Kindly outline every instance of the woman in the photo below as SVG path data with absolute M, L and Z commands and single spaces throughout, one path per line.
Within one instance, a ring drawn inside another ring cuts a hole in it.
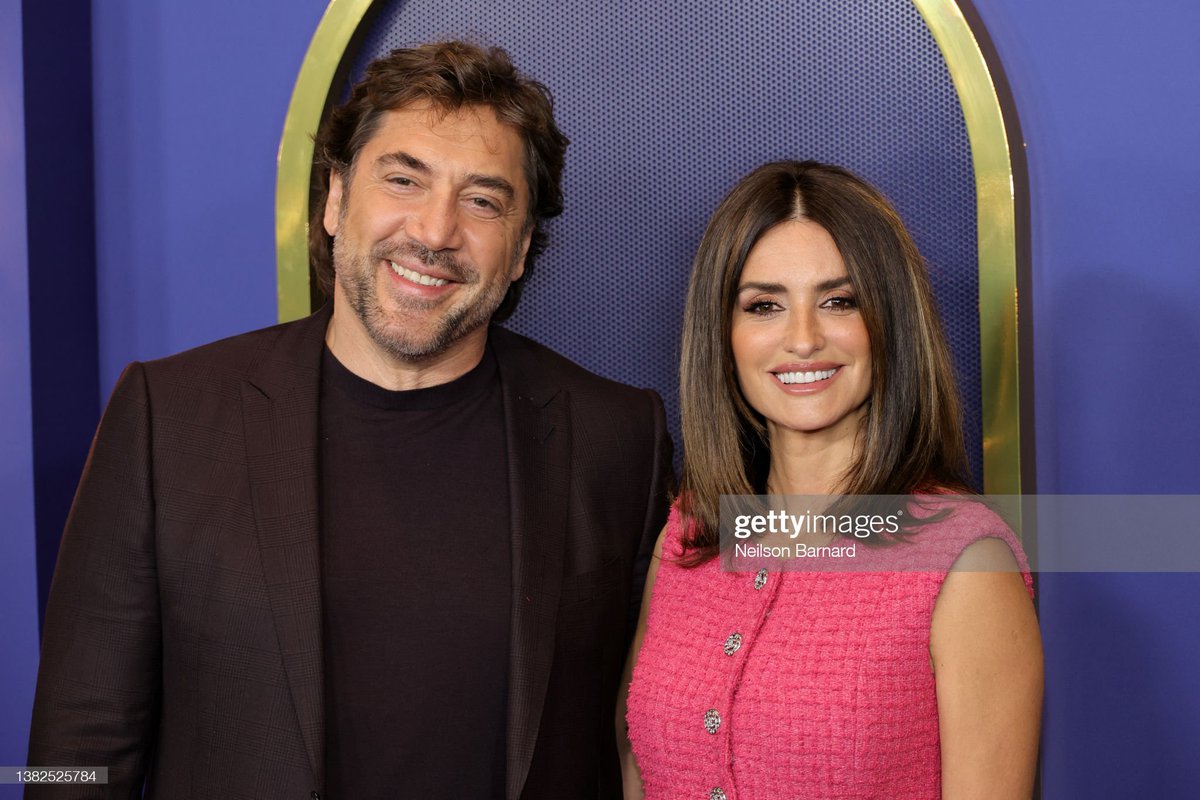
M 969 491 L 954 375 L 922 260 L 897 214 L 877 191 L 843 169 L 811 162 L 779 162 L 761 167 L 742 180 L 722 202 L 704 234 L 693 267 L 684 326 L 681 385 L 685 463 L 681 491 L 656 549 L 618 715 L 622 743 L 627 798 L 848 798 L 1029 797 L 1033 786 L 1042 688 L 1041 646 L 1024 557 L 1009 529 L 981 504 L 948 499 Z M 859 552 L 912 554 L 918 570 L 735 573 L 720 570 L 717 537 L 720 495 L 921 495 L 948 498 L 910 519 L 900 536 L 858 545 Z

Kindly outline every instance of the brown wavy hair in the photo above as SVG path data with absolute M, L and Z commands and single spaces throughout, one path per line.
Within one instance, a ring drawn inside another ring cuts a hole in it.
M 822 226 L 832 237 L 844 261 L 868 333 L 872 361 L 871 388 L 857 456 L 842 479 L 841 492 L 848 495 L 903 495 L 933 491 L 970 492 L 958 392 L 951 360 L 923 260 L 898 214 L 879 191 L 846 169 L 812 161 L 780 161 L 761 166 L 742 179 L 722 201 L 706 228 L 693 263 L 683 327 L 680 387 L 684 465 L 678 501 L 684 522 L 685 561 L 695 566 L 718 554 L 719 496 L 763 494 L 771 457 L 763 418 L 749 406 L 737 380 L 731 345 L 732 316 L 738 287 L 749 251 L 770 228 L 789 220 L 809 220 Z
M 499 120 L 515 129 L 524 141 L 524 170 L 530 196 L 530 212 L 525 224 L 532 234 L 523 276 L 512 283 L 493 319 L 501 322 L 513 313 L 537 257 L 548 244 L 543 222 L 560 214 L 563 208 L 561 180 L 568 141 L 554 120 L 552 95 L 544 85 L 519 73 L 504 50 L 497 47 L 486 48 L 462 41 L 448 41 L 395 50 L 370 64 L 346 102 L 332 110 L 321 125 L 314 142 L 314 168 L 309 227 L 310 265 L 318 285 L 328 298 L 332 296 L 334 280 L 331 237 L 324 230 L 323 217 L 332 171 L 348 183 L 352 177 L 358 153 L 374 133 L 384 113 L 422 102 L 448 114 L 470 105 L 491 108 Z

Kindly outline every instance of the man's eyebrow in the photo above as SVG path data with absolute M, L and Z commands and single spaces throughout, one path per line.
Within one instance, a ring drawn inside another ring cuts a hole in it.
M 377 163 L 381 165 L 387 165 L 392 164 L 425 174 L 431 173 L 431 169 L 428 164 L 416 157 L 402 151 L 397 151 L 382 155 L 377 159 Z
M 489 189 L 504 195 L 505 199 L 511 200 L 516 197 L 516 190 L 509 181 L 499 176 L 477 173 L 469 173 L 465 179 L 466 185 Z M 404 151 L 397 151 L 382 155 L 378 158 L 377 163 L 384 166 L 393 165 L 408 169 L 426 176 L 432 172 L 430 165 L 418 158 Z
M 510 182 L 501 177 L 497 176 L 476 173 L 472 173 L 466 176 L 466 184 L 492 190 L 504 195 L 505 199 L 512 200 L 516 195 L 515 189 Z

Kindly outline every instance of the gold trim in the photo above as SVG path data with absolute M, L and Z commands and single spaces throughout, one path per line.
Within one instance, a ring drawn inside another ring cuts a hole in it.
M 1016 221 L 1012 160 L 1000 102 L 985 59 L 972 30 L 954 0 L 913 0 L 942 51 L 962 107 L 971 148 L 976 183 L 984 489 L 987 494 L 1020 495 L 1021 487 Z M 318 126 L 338 68 L 348 45 L 374 0 L 331 0 L 312 38 L 293 91 L 279 148 L 276 205 L 278 308 L 280 322 L 300 317 L 310 312 L 307 245 L 308 203 L 313 150 L 311 137 Z
M 319 124 L 340 63 L 350 41 L 374 0 L 331 0 L 313 36 L 301 66 L 286 116 L 277 158 L 276 217 L 277 283 L 278 318 L 282 322 L 310 314 L 309 260 L 307 248 L 308 228 L 308 203 L 313 156 L 313 137 Z
M 959 97 L 971 146 L 977 196 L 978 277 L 981 368 L 984 491 L 988 494 L 1020 495 L 1021 483 L 1016 225 L 1016 204 L 1011 153 L 1000 103 L 986 60 L 967 21 L 954 0 L 913 0 L 941 49 Z

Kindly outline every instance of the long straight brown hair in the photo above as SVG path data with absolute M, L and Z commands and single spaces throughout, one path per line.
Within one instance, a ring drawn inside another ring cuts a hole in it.
M 737 380 L 731 345 L 732 316 L 738 286 L 748 254 L 767 231 L 786 220 L 807 220 L 819 224 L 831 235 L 845 263 L 869 337 L 872 363 L 872 382 L 857 455 L 841 481 L 840 492 L 850 495 L 902 495 L 930 491 L 969 491 L 959 398 L 950 355 L 934 302 L 925 264 L 898 214 L 878 190 L 843 168 L 811 161 L 783 161 L 762 165 L 740 181 L 720 204 L 706 228 L 693 263 L 683 327 L 680 389 L 684 461 L 678 504 L 685 524 L 685 564 L 699 564 L 718 554 L 719 496 L 763 494 L 771 460 L 763 418 L 748 404 Z

